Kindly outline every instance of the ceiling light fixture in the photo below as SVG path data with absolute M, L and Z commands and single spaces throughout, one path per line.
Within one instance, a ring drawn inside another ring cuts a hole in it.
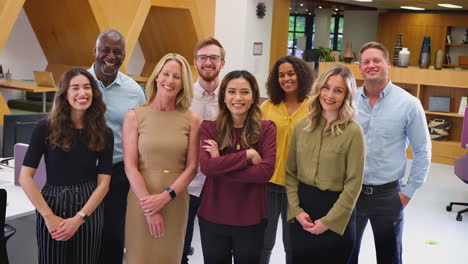
M 303 5 L 301 2 L 300 6 L 302 7 Z
M 321 6 L 317 7 L 320 9 L 323 7 Z
M 308 9 L 305 9 L 306 12 L 308 12 Z
M 410 6 L 401 6 L 399 7 L 403 9 L 416 10 L 424 10 L 426 9 L 418 7 Z
M 310 15 L 312 15 L 312 13 L 307 13 Z
M 450 4 L 446 4 L 442 3 L 443 4 L 436 4 L 439 6 L 447 8 L 463 8 L 462 6 Z

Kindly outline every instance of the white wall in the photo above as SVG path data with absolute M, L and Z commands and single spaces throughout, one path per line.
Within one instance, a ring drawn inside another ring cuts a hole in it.
M 47 60 L 41 48 L 29 21 L 23 8 L 22 9 L 4 47 L 0 52 L 0 62 L 1 63 L 5 74 L 9 68 L 13 79 L 34 79 L 33 72 L 35 70 L 44 71 L 47 65 Z M 5 89 L 1 89 L 1 91 L 6 100 L 21 97 L 23 93 L 20 91 Z
M 361 11 L 345 10 L 344 13 L 343 44 L 343 52 L 347 42 L 352 42 L 352 49 L 355 55 L 355 60 L 359 60 L 359 51 L 361 46 L 366 43 L 372 41 L 376 41 L 377 36 L 377 32 L 379 12 L 377 11 Z
M 216 5 L 215 28 L 215 36 L 222 44 L 226 51 L 226 62 L 222 75 L 233 70 L 246 70 L 252 73 L 257 79 L 261 92 L 261 96 L 266 96 L 265 84 L 268 77 L 272 20 L 273 0 L 267 0 L 263 1 L 266 6 L 266 16 L 262 19 L 258 19 L 256 15 L 256 6 L 259 1 L 245 0 L 231 1 L 217 0 Z M 263 51 L 261 56 L 253 56 L 253 46 L 254 42 L 263 42 Z
M 142 70 L 145 63 L 145 59 L 140 45 L 138 41 L 137 42 L 133 51 L 133 54 L 127 54 L 126 59 L 128 62 L 126 69 L 128 74 L 133 75 L 140 76 Z

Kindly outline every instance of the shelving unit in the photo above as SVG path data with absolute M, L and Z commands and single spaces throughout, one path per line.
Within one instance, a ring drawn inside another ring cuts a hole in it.
M 468 70 L 447 69 L 437 70 L 432 68 L 426 69 L 421 69 L 417 67 L 400 68 L 392 66 L 389 71 L 389 76 L 393 83 L 401 87 L 420 100 L 425 110 L 427 120 L 436 118 L 448 120 L 452 123 L 449 140 L 445 141 L 432 141 L 432 162 L 448 164 L 453 164 L 455 157 L 460 157 L 468 153 L 468 150 L 461 148 L 461 135 L 464 115 L 458 115 L 458 111 L 462 96 L 468 96 L 468 82 L 466 81 L 468 74 Z M 429 96 L 449 96 L 451 99 L 450 112 L 446 113 L 442 112 L 434 112 L 428 111 L 429 101 Z M 363 80 L 357 64 L 346 64 L 352 71 L 356 79 L 358 86 L 362 86 Z M 328 67 L 334 64 L 334 62 L 320 62 L 319 69 L 319 74 Z M 406 154 L 411 158 L 411 152 L 409 149 Z
M 468 68 L 468 65 L 462 65 L 454 62 L 458 62 L 458 56 L 463 55 L 468 57 L 468 44 L 461 43 L 465 38 L 466 31 L 465 31 L 468 27 L 452 26 L 447 26 L 445 33 L 445 38 L 444 53 L 450 57 L 452 61 L 448 61 L 446 56 L 445 63 L 442 67 L 457 68 L 455 67 L 464 68 Z M 448 36 L 450 35 L 451 43 L 447 43 Z M 460 51 L 461 48 L 464 51 Z

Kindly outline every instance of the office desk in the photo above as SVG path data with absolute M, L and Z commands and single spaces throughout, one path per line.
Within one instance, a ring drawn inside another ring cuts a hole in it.
M 42 106 L 43 112 L 46 112 L 46 92 L 54 92 L 58 90 L 54 87 L 50 87 L 38 86 L 35 82 L 16 80 L 0 80 L 0 88 L 12 89 L 19 90 L 27 92 L 40 93 L 42 93 Z
M 1 165 L 0 174 L 0 188 L 5 189 L 7 193 L 6 221 L 12 220 L 18 218 L 25 216 L 30 215 L 35 213 L 35 208 L 30 201 L 20 186 L 14 185 L 14 168 L 6 167 Z

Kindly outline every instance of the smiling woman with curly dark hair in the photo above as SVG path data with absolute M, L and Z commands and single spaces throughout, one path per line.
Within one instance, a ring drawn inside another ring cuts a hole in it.
M 292 67 L 292 69 L 297 77 L 297 101 L 300 102 L 304 101 L 311 89 L 313 82 L 312 68 L 303 60 L 293 56 L 284 56 L 277 61 L 272 68 L 270 73 L 266 84 L 267 92 L 269 98 L 273 104 L 277 105 L 284 101 L 288 93 L 282 88 L 279 69 L 281 65 L 289 63 Z
M 290 139 L 295 123 L 306 116 L 307 112 L 307 98 L 312 86 L 313 80 L 312 70 L 306 62 L 293 56 L 286 56 L 279 59 L 274 65 L 271 71 L 266 85 L 268 94 L 270 98 L 261 105 L 261 108 L 264 120 L 271 120 L 276 124 L 277 130 L 277 136 L 276 140 L 277 146 L 276 164 L 274 173 L 270 181 L 267 185 L 267 197 L 269 209 L 268 222 L 267 228 L 265 234 L 264 250 L 262 255 L 261 264 L 268 264 L 270 256 L 275 243 L 276 230 L 280 214 L 282 215 L 282 225 L 284 230 L 283 234 L 287 234 L 288 225 L 286 221 L 286 210 L 287 206 L 285 188 L 285 163 L 288 155 Z M 283 236 L 283 242 L 286 254 L 286 263 L 291 264 L 291 257 L 289 243 L 287 236 Z
M 101 236 L 104 223 L 104 210 L 102 201 L 108 191 L 112 169 L 112 157 L 114 144 L 112 131 L 106 125 L 104 117 L 105 107 L 101 93 L 92 75 L 84 69 L 72 69 L 64 74 L 54 100 L 54 106 L 48 118 L 39 122 L 35 128 L 21 169 L 20 184 L 37 211 L 37 218 L 36 227 L 39 258 L 38 264 L 61 263 L 96 263 L 101 244 Z M 40 191 L 33 179 L 34 174 L 43 155 L 46 166 L 46 184 Z

